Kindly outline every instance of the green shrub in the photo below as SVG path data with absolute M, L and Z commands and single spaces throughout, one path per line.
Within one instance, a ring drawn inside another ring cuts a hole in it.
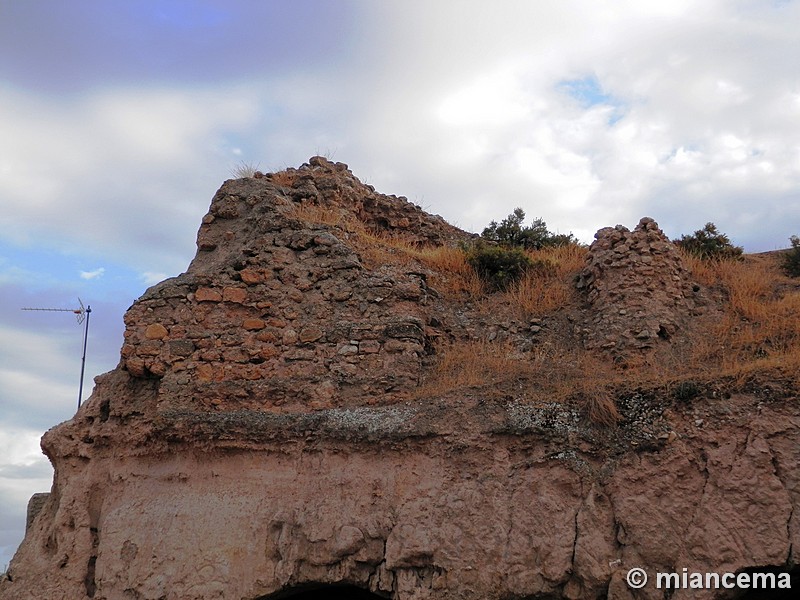
M 791 277 L 800 277 L 800 237 L 794 235 L 790 237 L 791 249 L 783 256 L 783 268 L 787 275 Z
M 699 384 L 691 380 L 687 380 L 676 383 L 672 390 L 672 394 L 674 398 L 680 401 L 688 401 L 700 395 L 702 390 Z
M 682 235 L 680 240 L 675 240 L 674 243 L 684 250 L 704 260 L 713 259 L 723 260 L 740 258 L 743 252 L 743 248 L 733 245 L 727 235 L 719 232 L 715 224 L 709 222 L 701 229 L 690 235 Z
M 480 243 L 467 250 L 467 260 L 487 286 L 494 291 L 507 289 L 510 284 L 520 279 L 534 264 L 528 256 L 521 248 L 507 246 L 482 244 Z
M 577 244 L 578 240 L 571 234 L 557 234 L 549 231 L 544 220 L 540 218 L 535 218 L 530 226 L 524 226 L 525 213 L 521 208 L 517 208 L 499 223 L 493 221 L 483 230 L 481 237 L 487 240 L 510 246 L 522 247 L 526 249 L 540 249 L 546 247 L 564 246 L 570 244 Z

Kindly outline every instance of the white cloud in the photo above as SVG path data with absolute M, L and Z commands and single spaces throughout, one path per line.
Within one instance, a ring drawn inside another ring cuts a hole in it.
M 372 156 L 358 156 L 376 187 L 425 199 L 446 217 L 474 230 L 520 206 L 561 229 L 591 233 L 600 227 L 621 222 L 632 226 L 643 215 L 653 216 L 675 236 L 713 220 L 737 241 L 756 251 L 782 244 L 791 232 L 787 211 L 798 223 L 800 200 L 786 201 L 800 181 L 800 116 L 795 99 L 800 87 L 800 69 L 794 58 L 800 50 L 800 40 L 793 32 L 792 15 L 798 16 L 798 5 L 778 9 L 763 3 L 612 3 L 566 2 L 554 4 L 502 2 L 491 6 L 465 2 L 457 11 L 437 3 L 413 4 L 414 10 L 404 16 L 396 5 L 380 5 L 383 20 L 400 24 L 392 33 L 397 43 L 369 99 L 371 109 L 361 134 L 361 144 L 382 149 Z M 593 76 L 614 102 L 584 107 L 564 96 L 560 82 Z
M 696 211 L 698 223 L 721 218 L 734 239 L 753 232 L 734 217 L 744 197 L 733 201 L 730 190 L 751 183 L 764 220 L 758 238 L 788 237 L 786 225 L 769 210 L 800 182 L 800 152 L 792 141 L 800 133 L 799 72 L 792 58 L 799 48 L 786 13 L 752 4 L 708 3 L 593 3 L 574 1 L 547 5 L 526 2 L 460 3 L 457 11 L 444 3 L 412 2 L 413 8 L 390 4 L 366 5 L 360 63 L 263 76 L 225 88 L 102 89 L 58 105 L 6 91 L 4 114 L 19 114 L 1 125 L 27 141 L 0 162 L 0 191 L 5 191 L 18 215 L 31 225 L 18 230 L 57 229 L 78 245 L 83 234 L 94 247 L 110 249 L 142 271 L 177 274 L 192 258 L 194 233 L 213 191 L 228 174 L 233 159 L 260 162 L 269 170 L 300 163 L 317 150 L 334 153 L 381 191 L 404 194 L 465 227 L 477 230 L 519 205 L 562 230 L 592 231 L 620 220 L 630 224 L 646 213 L 675 228 Z M 594 79 L 610 101 L 584 107 L 564 93 L 563 81 Z M 683 196 L 667 200 L 662 194 L 666 187 Z M 49 166 L 37 174 L 36 164 Z
M 227 176 L 228 156 L 219 154 L 220 141 L 234 133 L 240 133 L 258 115 L 258 92 L 234 87 L 227 89 L 194 90 L 117 88 L 96 90 L 66 99 L 48 99 L 0 86 L 0 128 L 6 133 L 0 140 L 0 188 L 5 208 L 0 218 L 5 237 L 18 244 L 46 240 L 72 252 L 110 253 L 112 258 L 135 265 L 151 261 L 174 270 L 183 268 L 192 255 L 194 232 L 216 186 Z
M 0 323 L 0 405 L 3 409 L 0 413 L 0 505 L 3 509 L 0 513 L 0 568 L 8 563 L 24 534 L 26 505 L 29 498 L 35 492 L 49 491 L 52 477 L 50 463 L 41 451 L 39 441 L 44 432 L 51 427 L 72 417 L 76 408 L 80 362 L 80 332 L 59 326 L 40 333 Z
M 0 417 L 0 425 L 7 426 L 24 423 L 30 426 L 35 424 L 43 430 L 72 416 L 75 408 L 72 399 L 77 399 L 80 362 L 81 339 L 79 327 L 74 326 L 69 329 L 60 324 L 57 328 L 43 324 L 41 333 L 0 324 L 0 401 L 3 407 L 3 413 Z
M 0 531 L 2 531 L 2 544 L 0 544 L 0 568 L 8 564 L 24 534 L 26 509 L 28 500 L 35 492 L 49 492 L 52 481 L 52 469 L 49 462 L 39 447 L 41 432 L 24 428 L 17 428 L 13 430 L 0 429 L 0 505 L 4 506 L 0 520 Z
M 101 267 L 91 271 L 80 271 L 80 275 L 81 279 L 87 280 L 91 280 L 96 279 L 102 277 L 105 272 L 105 268 Z

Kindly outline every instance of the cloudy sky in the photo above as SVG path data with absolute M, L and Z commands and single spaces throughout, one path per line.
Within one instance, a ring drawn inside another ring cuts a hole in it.
M 25 505 L 32 492 L 49 490 L 52 472 L 37 443 L 43 431 L 75 414 L 83 330 L 71 313 L 21 312 L 22 307 L 76 308 L 79 298 L 93 307 L 86 380 L 117 365 L 125 309 L 151 284 L 183 271 L 193 256 L 196 230 L 214 192 L 241 161 L 272 170 L 301 164 L 317 153 L 348 163 L 356 175 L 382 192 L 402 195 L 472 232 L 520 207 L 561 233 L 572 232 L 587 243 L 598 228 L 619 223 L 633 227 L 643 215 L 654 217 L 671 238 L 694 231 L 710 220 L 750 253 L 786 247 L 790 235 L 800 233 L 800 0 L 540 0 L 341 0 L 139 0 L 0 0 L 0 569 L 8 562 L 23 534 Z

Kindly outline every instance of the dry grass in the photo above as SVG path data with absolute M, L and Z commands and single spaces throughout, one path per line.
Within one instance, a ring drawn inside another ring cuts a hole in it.
M 292 187 L 296 180 L 296 172 L 292 171 L 283 170 L 270 174 L 269 180 L 280 186 L 285 187 Z
M 417 393 L 419 397 L 434 397 L 444 395 L 454 390 L 476 387 L 492 386 L 519 376 L 526 375 L 530 368 L 528 362 L 519 355 L 509 343 L 470 340 L 455 342 L 439 348 L 440 359 L 434 370 L 419 389 Z
M 230 171 L 231 175 L 236 179 L 247 178 L 253 177 L 259 168 L 258 164 L 245 161 L 241 161 L 237 166 L 233 167 Z
M 760 370 L 770 370 L 778 368 L 795 368 L 800 362 L 800 291 L 786 283 L 786 277 L 781 273 L 775 257 L 753 256 L 740 261 L 697 261 L 691 266 L 696 279 L 718 293 L 724 300 L 722 316 L 708 324 L 694 350 L 691 362 L 697 365 L 706 365 L 706 369 L 742 379 L 751 376 Z
M 292 216 L 302 221 L 314 224 L 323 224 L 333 226 L 339 226 L 348 231 L 357 223 L 353 217 L 348 212 L 340 210 L 309 203 L 296 204 L 291 212 Z M 283 172 L 275 175 L 282 175 Z
M 588 247 L 572 244 L 568 245 L 532 251 L 528 252 L 533 260 L 540 259 L 549 260 L 555 264 L 561 274 L 577 274 L 584 267 L 588 251 Z
M 410 265 L 414 263 L 422 264 L 431 271 L 430 283 L 436 290 L 449 296 L 465 294 L 473 298 L 478 298 L 484 295 L 483 285 L 473 268 L 467 263 L 465 254 L 461 249 L 448 246 L 418 246 L 402 238 L 372 231 L 347 211 L 304 203 L 295 207 L 292 212 L 293 216 L 306 222 L 340 227 L 352 235 L 350 240 L 358 251 L 365 265 L 372 269 L 388 264 Z
M 591 395 L 583 398 L 581 403 L 589 420 L 594 423 L 605 427 L 616 425 L 622 418 L 618 410 L 612 394 L 606 391 L 598 390 Z
M 464 294 L 471 298 L 480 298 L 485 294 L 484 285 L 480 278 L 471 265 L 468 264 L 465 253 L 459 248 L 442 246 L 439 247 L 415 249 L 410 252 L 432 270 L 431 284 L 434 288 L 448 296 Z
M 340 227 L 353 235 L 351 239 L 367 268 L 376 268 L 388 264 L 408 265 L 414 263 L 422 264 L 430 270 L 430 283 L 438 291 L 449 297 L 465 295 L 475 301 L 487 295 L 485 286 L 467 259 L 465 252 L 459 248 L 448 246 L 418 246 L 401 237 L 371 231 L 348 211 L 304 203 L 293 208 L 293 216 L 307 222 Z M 535 269 L 505 292 L 507 302 L 525 317 L 540 316 L 558 309 L 575 297 L 573 278 L 583 266 L 587 249 L 576 245 L 528 251 L 530 258 L 537 264 L 548 265 L 547 269 Z
M 535 264 L 543 265 L 547 268 L 533 269 L 510 287 L 505 293 L 510 304 L 521 311 L 523 318 L 534 316 L 541 316 L 554 312 L 575 300 L 576 296 L 574 278 L 583 266 L 587 249 L 576 245 L 570 245 L 554 248 L 548 248 L 527 252 Z
M 703 387 L 723 382 L 732 389 L 743 389 L 749 385 L 781 380 L 792 389 L 800 383 L 800 285 L 781 274 L 776 257 L 746 257 L 742 261 L 700 262 L 692 265 L 695 280 L 705 287 L 712 303 L 705 316 L 696 318 L 686 339 L 676 340 L 635 362 L 616 364 L 603 354 L 586 351 L 574 337 L 564 331 L 543 340 L 521 361 L 508 346 L 468 342 L 457 343 L 441 348 L 441 360 L 422 390 L 430 396 L 432 391 L 451 392 L 463 387 L 484 386 L 490 394 L 501 388 L 519 390 L 523 381 L 524 397 L 531 401 L 562 401 L 578 403 L 593 422 L 605 425 L 616 423 L 620 417 L 613 399 L 626 391 L 641 389 L 653 390 L 666 397 L 677 394 L 688 385 Z M 560 308 L 578 307 L 573 290 L 573 277 L 582 264 L 583 257 L 576 253 L 570 257 L 534 256 L 535 260 L 548 260 L 557 265 L 552 272 L 527 277 L 511 290 L 497 295 L 492 310 L 497 311 L 500 298 L 507 306 L 519 304 L 526 314 L 548 313 L 557 320 Z
M 530 401 L 551 402 L 575 402 L 592 422 L 606 426 L 614 425 L 622 418 L 614 401 L 613 391 L 625 380 L 625 374 L 616 369 L 612 363 L 580 349 L 547 343 L 539 346 L 530 354 L 522 354 L 509 342 L 456 341 L 439 348 L 440 360 L 415 395 L 420 398 L 436 397 L 468 388 L 481 388 L 483 396 L 505 397 L 510 389 L 516 397 L 523 397 Z
M 468 263 L 464 252 L 459 248 L 447 246 L 415 246 L 402 239 L 378 235 L 370 232 L 366 232 L 360 236 L 362 255 L 366 257 L 368 264 L 378 265 L 393 262 L 409 263 L 415 261 L 424 265 L 431 270 L 430 283 L 436 290 L 450 297 L 464 293 L 471 298 L 480 298 L 485 294 L 484 285 L 475 271 Z

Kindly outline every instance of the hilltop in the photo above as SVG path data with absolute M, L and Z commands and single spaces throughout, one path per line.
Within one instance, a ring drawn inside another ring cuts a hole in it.
M 661 590 L 630 591 L 623 580 L 627 569 L 742 571 L 768 567 L 797 575 L 795 549 L 800 547 L 800 436 L 797 400 L 800 368 L 800 285 L 780 272 L 778 255 L 769 253 L 728 261 L 703 261 L 679 251 L 651 218 L 599 230 L 590 248 L 574 244 L 528 252 L 532 266 L 519 281 L 496 289 L 480 278 L 468 260 L 477 239 L 401 197 L 387 196 L 362 183 L 345 165 L 315 156 L 299 168 L 229 180 L 216 193 L 198 231 L 196 256 L 185 273 L 151 287 L 127 312 L 119 366 L 96 380 L 94 393 L 73 419 L 47 432 L 41 445 L 55 467 L 53 490 L 33 522 L 0 588 L 0 599 L 233 598 L 264 600 L 331 584 L 348 584 L 387 598 L 660 598 Z

